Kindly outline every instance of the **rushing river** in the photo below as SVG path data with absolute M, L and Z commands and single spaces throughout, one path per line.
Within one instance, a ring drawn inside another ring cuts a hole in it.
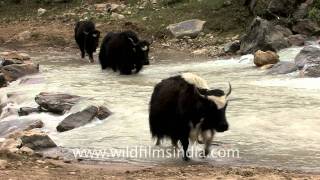
M 51 53 L 36 53 L 32 59 L 40 63 L 41 73 L 37 75 L 28 77 L 25 83 L 15 82 L 8 87 L 1 89 L 2 93 L 14 94 L 13 99 L 17 102 L 19 107 L 28 106 L 35 106 L 34 97 L 40 92 L 63 92 L 82 96 L 88 98 L 73 108 L 72 112 L 79 110 L 90 104 L 106 106 L 113 112 L 112 116 L 102 121 L 96 120 L 90 124 L 67 132 L 61 133 L 56 132 L 55 127 L 65 116 L 55 116 L 44 113 L 20 118 L 20 119 L 37 118 L 45 122 L 44 130 L 48 131 L 50 135 L 58 145 L 65 148 L 113 149 L 123 149 L 127 147 L 144 146 L 151 146 L 155 145 L 150 136 L 148 122 L 148 104 L 154 85 L 163 79 L 184 72 L 194 72 L 206 79 L 211 87 L 227 88 L 227 82 L 231 82 L 233 89 L 227 112 L 227 116 L 230 127 L 229 131 L 216 135 L 213 149 L 239 149 L 239 158 L 221 158 L 196 159 L 195 161 L 217 164 L 250 165 L 260 165 L 320 172 L 320 78 L 297 78 L 298 72 L 287 75 L 266 75 L 265 71 L 254 68 L 252 62 L 244 57 L 227 60 L 208 60 L 204 61 L 177 59 L 173 60 L 169 57 L 145 67 L 139 75 L 121 76 L 110 71 L 101 71 L 99 64 L 90 64 L 78 58 L 79 54 L 68 54 L 57 52 Z M 166 162 L 175 163 L 182 163 L 181 158 L 173 158 L 164 160 L 143 158 L 124 158 L 123 161 L 162 163 Z M 301 48 L 291 48 L 280 52 L 281 60 L 286 61 L 292 61 Z M 4 120 L 16 119 L 18 116 L 8 116 Z

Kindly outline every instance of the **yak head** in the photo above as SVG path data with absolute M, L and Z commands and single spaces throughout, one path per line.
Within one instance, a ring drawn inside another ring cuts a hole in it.
M 143 65 L 149 65 L 149 56 L 148 58 L 150 43 L 148 41 L 144 40 L 138 40 L 138 42 L 136 42 L 131 38 L 129 38 L 133 46 L 133 50 L 136 56 L 136 59 Z
M 200 95 L 205 98 L 203 98 L 203 102 L 201 106 L 201 111 L 203 115 L 203 119 L 201 127 L 202 130 L 214 129 L 218 132 L 223 132 L 228 130 L 229 126 L 226 117 L 226 111 L 228 104 L 228 97 L 231 93 L 232 89 L 230 82 L 229 84 L 229 89 L 227 93 L 219 89 L 215 89 L 211 90 L 207 89 L 199 89 L 199 91 Z
M 85 39 L 85 50 L 88 52 L 86 53 L 91 53 L 96 52 L 96 50 L 99 44 L 100 31 L 96 30 L 88 32 L 84 31 Z

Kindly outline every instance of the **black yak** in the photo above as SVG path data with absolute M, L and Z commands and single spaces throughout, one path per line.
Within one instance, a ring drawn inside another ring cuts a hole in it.
M 81 53 L 81 57 L 84 58 L 86 53 L 88 54 L 90 62 L 93 63 L 94 61 L 93 56 L 93 52 L 95 52 L 97 47 L 98 47 L 100 34 L 100 31 L 99 31 L 95 29 L 95 25 L 93 22 L 89 21 L 80 21 L 76 23 L 75 30 L 75 39 L 80 49 Z
M 150 43 L 144 40 L 140 40 L 135 32 L 131 31 L 126 31 L 117 33 L 113 32 L 109 32 L 104 38 L 100 48 L 99 58 L 102 69 L 111 68 L 115 73 L 118 69 L 121 74 L 127 75 L 132 74 L 132 70 L 135 70 L 135 73 L 138 73 L 142 69 L 143 65 L 148 65 L 149 63 L 148 56 Z
M 164 138 L 170 138 L 173 145 L 176 145 L 179 140 L 183 146 L 184 154 L 183 159 L 188 161 L 187 151 L 189 144 L 189 140 L 194 141 L 198 140 L 198 136 L 201 135 L 205 144 L 205 155 L 208 155 L 209 151 L 209 147 L 213 138 L 215 131 L 220 132 L 227 131 L 229 126 L 225 115 L 228 102 L 227 98 L 231 93 L 231 86 L 229 83 L 229 90 L 226 95 L 223 90 L 217 89 L 210 90 L 205 80 L 195 74 L 189 73 L 184 73 L 184 74 L 176 76 L 163 80 L 155 86 L 150 102 L 149 113 L 149 124 L 151 133 L 153 138 L 157 138 L 157 145 Z

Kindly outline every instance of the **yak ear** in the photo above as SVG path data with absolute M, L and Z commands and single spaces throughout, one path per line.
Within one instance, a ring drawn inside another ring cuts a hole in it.
M 207 96 L 208 94 L 208 90 L 207 89 L 197 88 L 197 89 L 199 93 L 200 94 L 204 96 Z
M 86 35 L 88 35 L 90 33 L 86 31 L 82 32 Z

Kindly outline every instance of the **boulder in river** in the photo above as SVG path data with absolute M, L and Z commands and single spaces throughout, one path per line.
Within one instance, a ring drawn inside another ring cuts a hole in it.
M 9 59 L 6 59 L 2 60 L 2 61 L 1 65 L 4 66 L 10 65 L 13 64 L 23 64 L 23 61 L 19 60 Z
M 57 127 L 56 126 L 57 131 L 62 132 L 70 130 L 84 125 L 89 123 L 90 122 L 97 116 L 98 112 L 98 108 L 94 106 L 90 106 L 85 109 L 79 112 L 72 114 L 68 116 L 62 121 L 61 121 Z
M 8 82 L 13 81 L 26 75 L 34 74 L 39 72 L 39 66 L 34 64 L 13 64 L 11 65 L 3 66 L 1 70 L 5 77 Z
M 40 113 L 41 111 L 41 109 L 39 108 L 25 107 L 21 107 L 18 112 L 19 116 L 26 116 L 32 113 Z
M 312 46 L 307 46 L 306 48 L 305 46 L 295 58 L 295 63 L 297 68 L 303 72 L 305 76 L 306 75 L 312 77 L 320 77 L 320 48 L 319 48 Z
M 5 59 L 11 59 L 24 61 L 26 60 L 30 60 L 30 55 L 25 53 L 20 53 L 16 51 L 13 51 L 9 52 L 2 52 L 0 53 L 0 57 L 4 58 Z
M 104 106 L 99 106 L 98 108 L 98 112 L 96 116 L 99 120 L 101 120 L 105 119 L 111 115 L 112 113 L 109 109 Z
M 167 28 L 172 34 L 175 38 L 182 38 L 186 36 L 192 38 L 194 38 L 198 36 L 203 29 L 204 25 L 207 22 L 205 21 L 204 21 L 196 19 L 191 19 L 193 20 L 189 20 L 174 24 L 170 24 Z
M 0 121 L 0 137 L 6 137 L 10 135 L 11 134 L 22 131 L 29 130 L 35 128 L 40 128 L 43 126 L 43 122 L 40 120 L 36 120 L 20 119 L 16 119 L 18 120 Z
M 72 108 L 72 106 L 79 102 L 79 101 L 81 97 L 79 96 L 66 94 L 60 93 L 53 93 L 41 92 L 40 94 L 35 97 L 35 101 L 40 105 L 41 109 L 45 110 L 46 111 L 58 114 L 64 114 L 64 113 Z
M 267 73 L 268 74 L 286 74 L 294 72 L 298 70 L 295 64 L 296 63 L 284 61 L 281 61 L 276 64 L 274 65 L 273 66 Z
M 31 130 L 29 131 L 25 131 L 21 134 L 20 138 L 23 146 L 28 147 L 34 150 L 41 149 L 56 147 L 58 147 L 57 146 L 47 134 L 38 130 Z
M 287 38 L 286 39 L 284 34 L 287 32 L 282 32 L 282 30 L 278 28 L 277 28 L 270 22 L 266 20 L 259 17 L 258 17 L 253 20 L 245 36 L 242 37 L 241 42 L 240 50 L 241 54 L 252 54 L 256 52 L 257 50 L 268 51 L 268 50 L 273 51 L 277 51 L 281 49 L 289 47 L 290 45 Z
M 279 57 L 275 52 L 269 51 L 267 51 L 265 52 L 260 50 L 258 51 L 254 54 L 254 64 L 259 67 L 264 66 L 270 64 L 277 64 L 275 63 L 279 62 Z

